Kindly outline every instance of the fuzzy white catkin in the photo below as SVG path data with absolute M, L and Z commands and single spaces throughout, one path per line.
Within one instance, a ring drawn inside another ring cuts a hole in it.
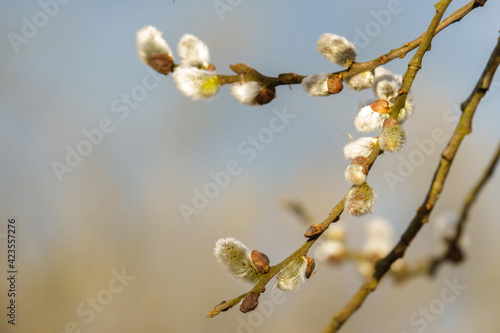
M 333 258 L 341 258 L 346 255 L 347 251 L 346 245 L 342 242 L 337 240 L 328 240 L 319 244 L 316 248 L 314 252 L 314 257 L 315 255 L 316 260 L 322 261 L 326 261 Z
M 218 92 L 219 88 L 218 80 L 215 71 L 210 71 L 189 66 L 180 66 L 176 67 L 172 76 L 179 90 L 192 99 L 209 98 L 213 96 Z
M 348 88 L 354 90 L 359 91 L 365 89 L 371 88 L 373 86 L 374 76 L 372 72 L 370 71 L 365 71 L 363 72 L 355 75 L 349 78 L 345 79 L 345 81 L 347 84 Z
M 222 238 L 217 241 L 214 251 L 214 254 L 216 258 L 232 276 L 243 282 L 254 283 L 258 281 L 261 275 L 256 269 L 252 261 L 250 250 L 241 242 L 233 238 Z
M 348 183 L 355 185 L 359 185 L 363 184 L 366 180 L 367 176 L 363 173 L 363 167 L 357 164 L 351 164 L 346 168 L 345 173 L 345 178 Z
M 389 118 L 389 114 L 383 114 L 373 111 L 370 105 L 367 105 L 360 110 L 354 120 L 354 124 L 358 132 L 370 132 L 381 129 L 383 125 L 385 119 Z
M 386 126 L 379 137 L 379 141 L 380 149 L 384 151 L 397 152 L 402 149 L 405 143 L 406 139 L 406 133 L 402 126 L 397 125 L 392 126 L 388 127 Z
M 374 71 L 374 76 L 373 89 L 375 94 L 378 99 L 382 99 L 388 101 L 391 107 L 395 101 L 398 95 L 399 88 L 402 82 L 402 76 L 394 74 L 388 70 L 382 67 L 377 67 Z M 396 120 L 399 124 L 403 124 L 404 120 L 410 117 L 414 109 L 414 105 L 413 98 L 409 92 L 406 99 L 405 106 L 401 109 L 399 114 Z
M 276 285 L 279 289 L 287 291 L 294 291 L 299 289 L 306 279 L 307 262 L 306 257 L 302 256 L 293 261 L 280 271 L 277 277 Z
M 353 159 L 359 156 L 368 157 L 375 145 L 377 141 L 375 138 L 369 137 L 363 137 L 358 139 L 347 144 L 344 148 L 344 155 L 346 159 Z
M 371 213 L 374 207 L 376 199 L 376 194 L 374 190 L 366 182 L 361 185 L 357 186 L 353 186 L 349 191 L 346 198 L 345 204 L 345 208 L 349 214 L 357 216 L 366 214 Z
M 312 96 L 326 96 L 330 95 L 328 88 L 327 80 L 328 80 L 329 73 L 325 73 L 323 74 L 318 74 L 306 76 L 301 83 L 302 87 L 306 93 Z
M 396 97 L 397 97 L 400 84 L 401 84 L 401 76 L 397 76 L 388 70 L 383 67 L 377 67 L 374 71 L 374 76 L 373 89 L 375 94 L 378 99 L 382 99 L 387 101 L 391 104 L 394 103 Z
M 200 40 L 196 36 L 189 34 L 183 35 L 178 44 L 178 53 L 181 60 L 182 65 L 190 66 L 194 66 L 206 69 L 209 64 L 209 50 L 207 46 Z
M 357 57 L 357 53 L 354 44 L 350 42 L 344 37 L 339 36 L 331 33 L 323 33 L 319 38 L 317 42 L 317 51 L 330 61 L 339 65 L 343 67 L 350 67 Z
M 259 83 L 254 81 L 248 82 L 242 82 L 233 84 L 230 89 L 230 93 L 239 101 L 244 104 L 251 106 L 259 105 L 256 98 L 263 86 Z
M 395 243 L 395 234 L 393 226 L 386 219 L 379 217 L 369 220 L 365 225 L 366 239 L 365 243 L 363 247 L 363 251 L 366 255 L 371 256 L 378 258 L 381 258 L 388 254 L 392 249 Z
M 137 50 L 139 57 L 144 64 L 151 66 L 151 57 L 157 54 L 167 54 L 173 58 L 172 52 L 169 46 L 163 37 L 161 32 L 152 26 L 145 26 L 137 32 L 136 37 L 136 42 Z

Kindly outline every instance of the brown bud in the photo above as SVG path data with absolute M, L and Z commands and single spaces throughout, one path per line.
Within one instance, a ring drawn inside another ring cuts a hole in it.
M 249 66 L 243 63 L 239 63 L 235 65 L 229 65 L 230 69 L 236 73 L 239 74 L 245 74 L 249 72 L 249 71 L 253 69 Z
M 151 62 L 151 66 L 158 72 L 165 75 L 168 75 L 172 69 L 174 65 L 174 62 L 172 57 L 171 57 L 167 54 L 157 54 L 152 56 L 150 62 Z
M 268 256 L 263 253 L 256 250 L 255 250 L 251 252 L 251 258 L 254 265 L 256 269 L 259 273 L 264 274 L 268 272 L 269 271 L 270 263 Z
M 276 95 L 276 91 L 274 87 L 270 87 L 264 86 L 259 92 L 256 97 L 257 102 L 259 105 L 263 105 L 268 103 L 272 101 L 275 97 Z
M 323 226 L 320 224 L 312 224 L 306 231 L 304 234 L 304 236 L 308 238 L 321 234 L 324 230 Z
M 462 262 L 464 259 L 464 255 L 462 251 L 456 244 L 452 244 L 447 254 L 447 259 L 448 259 L 453 262 L 456 263 Z
M 250 291 L 245 297 L 242 302 L 240 306 L 240 311 L 244 313 L 246 313 L 255 309 L 258 305 L 258 300 L 259 296 L 254 292 Z
M 367 176 L 370 168 L 371 161 L 367 158 L 362 156 L 358 156 L 352 160 L 351 164 L 355 164 L 359 165 L 363 167 L 363 173 Z
M 386 100 L 379 99 L 372 103 L 370 103 L 370 105 L 371 109 L 376 112 L 379 113 L 383 114 L 390 113 L 390 109 L 389 104 Z
M 327 85 L 329 93 L 334 94 L 338 93 L 343 90 L 343 85 L 342 81 L 339 77 L 338 75 L 330 75 L 327 80 Z
M 283 73 L 278 75 L 278 79 L 282 82 L 286 84 L 292 84 L 299 83 L 299 78 L 297 74 L 293 73 Z
M 315 261 L 314 259 L 310 257 L 306 257 L 307 264 L 306 273 L 306 278 L 308 278 L 309 279 L 313 273 L 313 272 L 315 268 Z
M 392 118 L 387 118 L 389 119 L 385 119 L 383 125 L 384 129 L 386 127 L 390 127 L 398 125 L 398 124 L 396 120 Z

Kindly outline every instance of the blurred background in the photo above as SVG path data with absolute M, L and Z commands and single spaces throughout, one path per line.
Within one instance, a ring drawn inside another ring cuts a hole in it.
M 158 28 L 174 51 L 182 34 L 195 34 L 210 47 L 211 59 L 220 73 L 231 74 L 228 65 L 243 62 L 272 77 L 284 72 L 312 74 L 341 70 L 316 52 L 316 41 L 324 31 L 338 34 L 358 43 L 358 61 L 370 60 L 424 33 L 434 12 L 433 1 L 385 0 L 330 2 L 217 0 L 213 1 L 67 1 L 43 0 L 39 1 L 3 1 L 0 5 L 0 108 L 0 168 L 1 332 L 320 332 L 363 282 L 353 263 L 338 266 L 317 262 L 316 273 L 299 292 L 283 293 L 273 306 L 244 315 L 235 308 L 210 320 L 204 316 L 218 302 L 239 296 L 250 288 L 231 279 L 213 257 L 213 246 L 220 237 L 236 237 L 249 247 L 266 253 L 275 265 L 304 243 L 305 225 L 281 205 L 284 198 L 302 203 L 319 222 L 350 188 L 342 175 L 348 163 L 343 156 L 343 145 L 360 136 L 352 122 L 361 103 L 374 97 L 371 91 L 355 92 L 345 89 L 340 95 L 312 99 L 299 86 L 279 87 L 275 101 L 262 107 L 246 107 L 234 99 L 225 85 L 212 101 L 193 101 L 178 92 L 170 76 L 153 75 L 136 55 L 135 32 L 147 24 Z M 408 143 L 400 154 L 380 156 L 368 179 L 379 195 L 373 215 L 360 218 L 343 215 L 348 244 L 354 248 L 363 246 L 365 222 L 376 215 L 388 219 L 399 236 L 422 202 L 446 141 L 437 143 L 402 181 L 392 185 L 385 179 L 420 149 L 419 143 L 432 138 L 432 130 L 441 129 L 449 137 L 456 122 L 460 103 L 466 99 L 483 69 L 498 38 L 500 3 L 489 0 L 484 8 L 477 9 L 436 37 L 412 89 L 417 110 L 406 123 Z M 435 278 L 418 277 L 398 286 L 387 278 L 343 328 L 342 332 L 491 332 L 500 327 L 498 295 L 490 291 L 500 278 L 500 266 L 495 258 L 500 246 L 493 236 L 500 232 L 497 203 L 500 196 L 498 172 L 485 188 L 472 211 L 467 229 L 469 244 L 466 263 L 456 267 L 446 265 Z M 495 149 L 499 138 L 500 77 L 498 73 L 491 90 L 480 105 L 474 121 L 474 132 L 464 140 L 442 195 L 430 221 L 406 253 L 409 260 L 430 256 L 439 250 L 432 223 L 441 216 L 454 216 Z M 17 314 L 15 327 L 7 324 L 7 219 L 13 217 L 17 220 Z M 237 149 L 261 132 L 277 114 L 284 111 L 296 117 L 250 160 Z M 196 208 L 193 200 L 230 161 L 236 161 L 242 170 Z M 442 291 L 455 280 L 467 288 L 443 308 L 434 308 L 434 315 L 417 324 L 420 308 L 436 307 Z M 413 52 L 385 66 L 402 75 Z M 271 300 L 272 281 L 260 301 Z M 467 3 L 455 0 L 446 15 Z M 190 206 L 193 213 L 183 217 L 180 208 Z

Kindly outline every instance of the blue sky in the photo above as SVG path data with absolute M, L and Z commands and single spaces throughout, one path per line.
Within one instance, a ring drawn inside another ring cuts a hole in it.
M 2 158 L 0 200 L 1 219 L 16 215 L 22 222 L 22 257 L 29 272 L 36 274 L 45 270 L 30 263 L 47 259 L 58 249 L 81 255 L 84 261 L 94 255 L 93 247 L 106 257 L 101 273 L 123 263 L 140 277 L 140 271 L 164 273 L 169 283 L 164 292 L 194 297 L 199 290 L 188 278 L 172 277 L 163 262 L 183 263 L 170 252 L 180 247 L 190 263 L 185 270 L 222 280 L 218 292 L 208 292 L 194 308 L 203 313 L 222 298 L 240 294 L 246 288 L 236 284 L 224 290 L 229 281 L 210 254 L 217 237 L 232 236 L 265 249 L 282 259 L 300 244 L 303 226 L 279 205 L 283 197 L 301 201 L 321 220 L 349 188 L 342 177 L 346 165 L 341 148 L 356 134 L 352 121 L 362 101 L 372 98 L 372 93 L 345 91 L 336 96 L 315 99 L 306 95 L 300 86 L 278 87 L 276 100 L 265 106 L 252 108 L 237 103 L 225 86 L 211 101 L 191 101 L 177 90 L 170 77 L 158 77 L 158 84 L 121 119 L 113 105 L 137 91 L 152 75 L 139 60 L 135 48 L 135 31 L 146 25 L 156 25 L 174 50 L 181 35 L 191 32 L 209 45 L 212 60 L 221 73 L 231 74 L 228 65 L 243 62 L 270 76 L 292 71 L 304 75 L 340 70 L 316 52 L 316 39 L 326 31 L 354 40 L 364 31 L 367 46 L 358 48 L 358 61 L 366 61 L 412 40 L 425 30 L 434 11 L 432 1 L 272 1 L 118 1 L 70 1 L 63 5 L 54 1 L 1 2 L 0 134 Z M 450 134 L 453 126 L 442 116 L 467 98 L 481 72 L 498 37 L 499 2 L 491 1 L 437 35 L 412 88 L 417 110 L 407 122 L 408 144 L 400 155 L 405 159 L 437 127 Z M 472 133 L 463 144 L 436 214 L 455 210 L 499 141 L 500 79 L 496 78 L 491 92 L 480 105 Z M 375 214 L 387 217 L 400 234 L 425 194 L 444 143 L 436 148 L 405 182 L 391 192 L 383 173 L 395 170 L 402 161 L 395 155 L 383 156 L 372 170 L 370 182 L 379 195 Z M 187 225 L 179 211 L 180 203 L 191 203 L 196 188 L 200 189 L 210 181 L 210 173 L 224 169 L 231 159 L 239 162 L 243 170 Z M 297 117 L 249 163 L 236 147 L 268 125 L 274 110 L 286 110 Z M 75 150 L 85 137 L 84 133 L 98 128 L 108 118 L 113 127 L 81 162 L 59 180 L 53 169 L 53 162 L 65 163 L 69 148 Z M 160 328 L 177 331 L 234 329 L 236 310 L 232 314 L 215 322 L 196 317 L 189 329 L 180 327 L 189 314 L 181 314 L 162 324 L 160 315 L 154 320 Z M 288 296 L 287 307 L 260 329 L 263 333 L 297 310 L 299 299 L 308 296 L 306 291 Z M 478 211 L 477 221 L 499 220 L 490 210 L 500 193 L 491 185 Z M 76 297 L 67 301 L 71 311 L 88 292 L 80 280 L 64 280 L 76 284 Z M 43 331 L 60 329 L 67 320 L 48 314 Z M 386 65 L 392 71 L 402 75 L 412 54 Z M 149 257 L 151 264 L 134 264 L 139 258 L 129 259 L 128 246 Z M 85 329 L 112 327 L 113 315 L 108 315 Z M 353 229 L 353 242 L 360 241 L 361 222 L 346 217 Z M 29 38 L 13 46 L 12 34 L 23 37 L 28 30 Z M 333 309 L 324 313 L 317 327 L 322 329 Z M 478 238 L 493 233 L 484 226 L 474 235 Z M 111 306 L 133 312 L 126 301 Z M 450 5 L 449 14 L 467 2 L 457 1 Z M 179 310 L 167 300 L 163 305 L 176 314 Z M 37 31 L 29 31 L 25 22 L 38 23 Z M 215 8 L 223 2 L 231 10 L 220 12 Z M 338 308 L 354 289 L 350 289 L 334 307 Z M 397 329 L 408 330 L 408 322 L 402 321 Z M 414 245 L 425 252 L 424 242 Z M 144 284 L 155 284 L 143 275 Z M 169 284 L 180 283 L 176 292 Z M 360 322 L 351 328 L 363 329 Z

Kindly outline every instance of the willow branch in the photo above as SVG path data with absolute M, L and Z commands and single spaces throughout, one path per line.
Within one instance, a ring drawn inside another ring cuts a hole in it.
M 233 307 L 237 304 L 248 294 L 252 292 L 258 295 L 265 291 L 265 287 L 269 281 L 290 263 L 301 256 L 307 255 L 310 248 L 322 234 L 333 222 L 337 222 L 344 209 L 346 195 L 332 210 L 324 221 L 319 224 L 320 232 L 311 237 L 298 249 L 288 257 L 278 264 L 271 267 L 259 282 L 248 292 L 228 301 L 222 301 L 206 314 L 208 318 L 214 317 L 221 312 Z M 291 84 L 300 83 L 303 77 L 299 75 L 292 73 L 281 74 L 276 78 L 264 76 L 249 66 L 243 64 L 239 64 L 231 67 L 239 75 L 229 76 L 225 76 L 227 80 L 225 82 L 223 76 L 219 75 L 219 82 L 223 84 L 235 82 L 241 80 L 241 76 L 249 75 L 252 80 L 262 80 L 266 83 L 276 86 L 282 84 Z M 439 21 L 438 19 L 433 30 L 429 29 L 425 34 L 424 38 L 419 37 L 416 45 L 412 47 L 409 45 L 403 47 L 410 47 L 407 52 L 419 45 L 423 45 L 424 50 L 421 55 L 417 52 L 421 57 L 428 50 L 430 43 L 438 27 Z M 459 20 L 474 8 L 473 1 L 468 11 L 463 10 L 466 6 L 456 12 L 456 16 L 448 21 L 448 25 Z M 368 157 L 371 166 L 377 158 L 380 152 L 378 141 L 372 150 L 371 154 Z M 403 103 L 398 103 L 399 98 L 394 105 L 400 105 L 399 109 L 392 107 L 397 114 L 404 104 L 406 98 L 405 94 L 401 94 L 404 98 Z M 409 90 L 413 82 L 413 77 L 406 80 L 405 89 Z M 420 66 L 419 62 L 412 64 L 415 76 Z M 448 3 L 452 0 L 448 0 L 444 3 Z M 443 10 L 439 18 L 442 17 Z M 438 7 L 441 2 L 436 5 Z M 446 26 L 442 26 L 442 30 Z
M 448 243 L 447 247 L 443 254 L 431 260 L 431 264 L 429 268 L 428 273 L 432 275 L 436 274 L 438 269 L 444 262 L 448 261 L 454 263 L 462 262 L 464 258 L 463 251 L 459 244 L 465 225 L 468 220 L 470 210 L 477 199 L 480 192 L 491 177 L 500 158 L 500 142 L 495 153 L 495 154 L 481 177 L 477 183 L 467 196 L 462 207 L 460 216 L 455 228 L 455 232 L 452 238 L 446 240 Z
M 265 291 L 265 287 L 269 281 L 291 262 L 302 256 L 306 256 L 310 248 L 317 240 L 321 236 L 319 234 L 311 237 L 297 250 L 277 265 L 271 267 L 267 273 L 263 275 L 263 277 L 250 291 L 231 300 L 221 302 L 208 312 L 207 317 L 212 318 L 221 312 L 233 307 L 235 305 L 239 303 L 248 293 L 253 292 L 259 295 Z M 344 209 L 345 197 L 332 209 L 327 218 L 320 224 L 325 231 L 330 224 L 339 220 L 340 216 Z
M 360 63 L 354 63 L 350 69 L 343 72 L 342 77 L 345 78 L 351 77 L 364 71 L 371 71 L 377 67 L 397 58 L 404 58 L 407 53 L 418 47 L 422 41 L 426 33 L 422 34 L 422 35 L 410 42 L 406 43 L 402 46 L 372 60 Z M 435 31 L 435 35 L 450 25 L 461 20 L 466 15 L 474 9 L 485 4 L 477 1 L 471 1 L 459 9 L 440 22 Z
M 425 33 L 412 41 L 407 43 L 400 47 L 392 50 L 374 59 L 364 62 L 356 62 L 348 69 L 331 74 L 340 76 L 345 79 L 365 71 L 372 71 L 377 67 L 398 58 L 404 58 L 407 53 L 418 47 L 421 43 Z M 236 71 L 237 75 L 227 75 L 219 74 L 218 76 L 220 85 L 224 85 L 242 81 L 257 81 L 265 85 L 273 87 L 284 85 L 300 84 L 305 76 L 293 73 L 284 73 L 280 74 L 276 77 L 267 76 L 260 73 L 254 69 L 249 67 L 251 72 L 240 73 Z M 465 16 L 474 9 L 480 6 L 483 6 L 485 1 L 476 1 L 474 0 L 463 6 L 439 23 L 435 31 L 435 35 L 450 25 L 461 20 Z M 234 70 L 234 66 L 229 67 Z
M 427 51 L 436 32 L 437 27 L 443 15 L 451 0 L 442 0 L 435 5 L 436 11 L 427 31 L 424 35 L 417 51 L 410 61 L 400 89 L 401 93 L 398 97 L 392 108 L 391 117 L 396 118 L 398 113 L 405 104 L 407 94 L 419 69 L 421 68 L 421 62 L 423 57 Z M 369 294 L 374 290 L 382 276 L 386 273 L 390 266 L 397 258 L 392 261 L 388 266 L 380 265 L 380 262 L 384 263 L 385 258 L 376 263 L 374 274 L 364 282 L 360 288 L 343 309 L 336 313 L 330 323 L 323 332 L 336 332 L 343 324 L 361 305 Z M 394 252 L 393 250 L 388 256 Z
M 465 136 L 471 133 L 473 117 L 480 101 L 490 86 L 494 74 L 500 62 L 500 37 L 496 46 L 476 86 L 469 97 L 462 105 L 462 114 L 460 120 L 455 129 L 447 146 L 444 150 L 438 167 L 436 171 L 429 190 L 423 203 L 418 209 L 416 214 L 396 245 L 388 255 L 377 262 L 375 266 L 375 270 L 372 276 L 366 279 L 360 288 L 342 310 L 335 314 L 333 319 L 324 332 L 336 332 L 349 317 L 361 306 L 368 295 L 375 289 L 379 282 L 396 260 L 403 257 L 412 240 L 414 239 L 421 228 L 428 220 L 431 212 L 437 201 L 441 193 L 448 175 L 451 165 L 461 143 Z

